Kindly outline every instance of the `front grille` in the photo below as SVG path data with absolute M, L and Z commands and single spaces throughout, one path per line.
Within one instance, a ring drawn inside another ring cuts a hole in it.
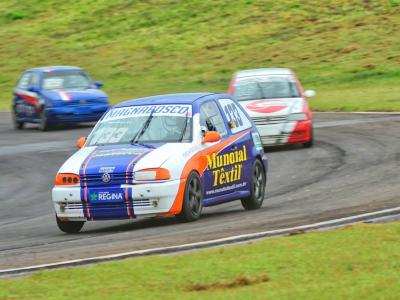
M 71 100 L 67 102 L 70 105 L 78 105 L 80 106 L 85 105 L 96 104 L 103 103 L 104 102 L 102 98 L 98 98 L 100 99 L 93 99 L 75 100 Z
M 126 202 L 122 202 L 124 203 L 117 203 L 119 204 L 111 203 L 89 203 L 89 208 L 104 209 L 111 208 L 109 209 L 118 208 L 125 208 L 127 207 Z M 134 208 L 135 207 L 143 207 L 141 208 L 150 207 L 155 207 L 152 202 L 148 199 L 134 199 L 132 200 Z M 65 209 L 78 210 L 82 210 L 83 208 L 84 207 L 82 203 L 67 203 L 65 207 Z
M 133 177 L 132 173 L 128 174 L 128 178 L 126 177 L 126 173 L 109 173 L 110 177 L 110 181 L 106 183 L 102 180 L 103 173 L 98 173 L 100 174 L 92 174 L 86 175 L 81 177 L 81 181 L 82 185 L 85 184 L 90 187 L 91 186 L 95 186 L 102 185 L 100 186 L 109 185 L 115 185 L 126 184 L 126 183 L 128 179 L 128 183 L 132 183 Z
M 78 122 L 85 118 L 89 118 L 95 120 L 96 120 L 100 119 L 103 114 L 104 113 L 99 113 L 95 112 L 97 113 L 79 114 L 75 114 L 71 113 L 67 114 L 60 114 L 56 116 L 58 120 L 67 121 L 76 121 Z
M 253 117 L 252 119 L 256 126 L 257 125 L 268 125 L 285 123 L 287 121 L 287 117 L 285 116 L 268 116 L 264 117 Z
M 285 133 L 283 134 L 276 135 L 262 136 L 261 139 L 262 143 L 264 146 L 273 145 L 277 145 L 286 143 L 290 135 L 290 133 Z

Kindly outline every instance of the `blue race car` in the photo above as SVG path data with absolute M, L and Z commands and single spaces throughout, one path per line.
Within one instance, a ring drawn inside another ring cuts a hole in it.
M 199 93 L 201 94 L 180 94 L 155 96 L 123 102 L 110 109 L 97 124 L 87 139 L 83 137 L 78 140 L 77 146 L 81 149 L 68 159 L 59 170 L 52 193 L 52 197 L 58 226 L 62 231 L 69 233 L 79 232 L 86 221 L 101 220 L 133 219 L 139 217 L 155 217 L 176 216 L 183 221 L 195 221 L 200 217 L 203 206 L 209 206 L 240 199 L 245 209 L 259 209 L 263 203 L 268 165 L 259 134 L 251 119 L 241 106 L 228 94 Z
M 12 107 L 15 129 L 22 129 L 25 123 L 39 123 L 39 129 L 43 131 L 47 130 L 50 126 L 63 123 L 71 123 L 90 122 L 99 120 L 103 114 L 109 107 L 108 96 L 100 89 L 103 85 L 101 82 L 93 81 L 84 70 L 78 67 L 64 66 L 55 66 L 51 67 L 44 67 L 29 69 L 22 75 L 14 91 L 14 97 Z

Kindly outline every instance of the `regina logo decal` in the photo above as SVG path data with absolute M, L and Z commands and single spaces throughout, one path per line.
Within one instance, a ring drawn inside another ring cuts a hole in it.
M 287 108 L 287 105 L 283 102 L 279 100 L 256 100 L 246 105 L 246 108 L 252 111 L 260 113 L 272 113 L 277 112 L 283 110 Z

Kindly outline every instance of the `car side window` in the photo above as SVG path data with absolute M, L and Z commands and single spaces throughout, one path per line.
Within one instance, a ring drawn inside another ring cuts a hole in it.
M 228 121 L 231 128 L 231 132 L 234 134 L 252 127 L 252 123 L 243 111 L 241 107 L 231 99 L 220 99 L 218 100 L 222 108 L 223 112 L 225 116 Z
M 27 90 L 32 76 L 32 73 L 30 72 L 23 74 L 19 82 L 18 83 L 17 88 Z
M 29 82 L 28 87 L 28 89 L 31 85 L 32 86 L 37 88 L 39 85 L 39 77 L 37 73 L 32 73 L 32 75 Z
M 204 129 L 204 127 L 209 131 L 217 131 L 222 135 L 220 136 L 224 136 L 227 134 L 227 130 L 222 116 L 220 111 L 218 108 L 217 104 L 213 101 L 209 101 L 207 102 L 202 104 L 200 108 L 200 124 Z

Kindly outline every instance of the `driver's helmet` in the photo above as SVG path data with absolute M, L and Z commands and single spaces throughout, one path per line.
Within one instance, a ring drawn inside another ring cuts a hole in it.
M 163 118 L 163 127 L 167 136 L 171 138 L 176 138 L 180 136 L 182 128 L 181 123 L 183 121 L 179 120 L 182 119 L 177 117 L 171 116 Z

